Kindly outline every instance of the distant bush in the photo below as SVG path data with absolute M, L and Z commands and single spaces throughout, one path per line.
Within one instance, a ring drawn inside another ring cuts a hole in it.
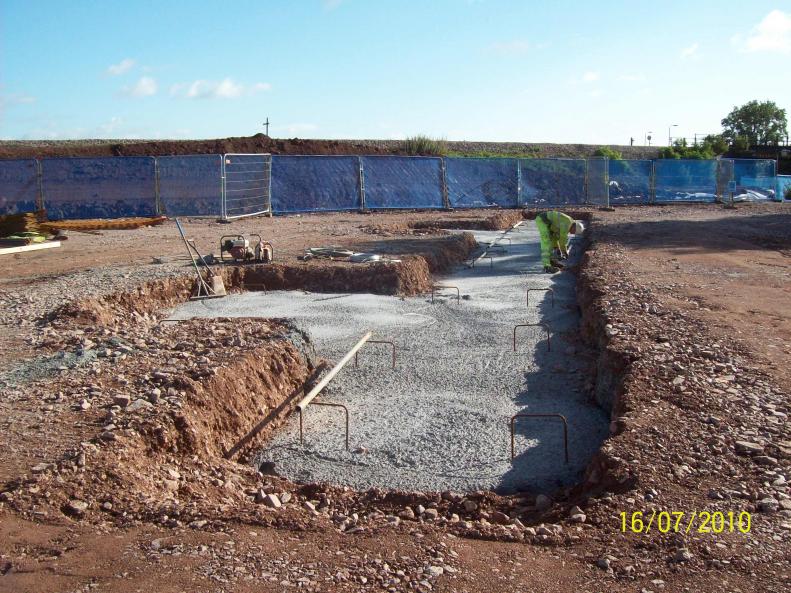
M 403 151 L 409 155 L 432 155 L 439 156 L 444 155 L 447 151 L 447 143 L 445 139 L 433 138 L 423 135 L 418 135 L 407 138 L 403 143 Z
M 621 152 L 611 148 L 608 146 L 600 146 L 593 154 L 593 156 L 607 158 L 611 160 L 622 160 L 622 154 Z
M 710 147 L 715 155 L 722 155 L 729 151 L 729 145 L 726 139 L 720 134 L 715 135 L 709 135 L 704 138 L 703 145 Z
M 705 143 L 701 145 L 693 146 L 688 146 L 686 140 L 681 139 L 674 141 L 672 146 L 660 148 L 660 158 L 665 159 L 680 159 L 701 160 L 712 159 L 716 156 L 711 145 Z

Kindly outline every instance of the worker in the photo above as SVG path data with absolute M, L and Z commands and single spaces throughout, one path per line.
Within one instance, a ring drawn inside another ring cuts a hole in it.
M 536 218 L 536 225 L 539 232 L 541 244 L 541 258 L 545 273 L 556 273 L 564 266 L 553 257 L 553 250 L 557 249 L 562 260 L 568 257 L 568 234 L 580 234 L 585 230 L 582 223 L 559 211 L 547 211 L 539 214 Z

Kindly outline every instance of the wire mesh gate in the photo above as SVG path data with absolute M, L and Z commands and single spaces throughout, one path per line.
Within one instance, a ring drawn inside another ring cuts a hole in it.
M 221 219 L 228 220 L 263 214 L 272 214 L 271 201 L 271 182 L 272 158 L 269 154 L 229 153 L 223 156 L 221 174 L 222 178 Z

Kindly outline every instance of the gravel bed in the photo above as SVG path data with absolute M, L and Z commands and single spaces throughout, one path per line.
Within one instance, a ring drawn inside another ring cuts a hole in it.
M 300 482 L 329 482 L 364 489 L 374 486 L 407 490 L 465 492 L 486 489 L 547 491 L 574 483 L 607 434 L 609 420 L 605 412 L 590 403 L 586 393 L 586 357 L 576 338 L 578 315 L 572 273 L 549 276 L 541 273 L 537 232 L 532 221 L 507 234 L 513 245 L 504 240 L 505 253 L 495 253 L 493 267 L 486 258 L 471 269 L 462 267 L 441 283 L 459 287 L 462 297 L 458 303 L 453 290 L 446 290 L 432 305 L 430 297 L 402 298 L 361 294 L 315 294 L 296 292 L 247 293 L 216 301 L 192 302 L 177 308 L 172 317 L 254 316 L 289 317 L 311 333 L 319 355 L 336 361 L 368 330 L 374 330 L 375 338 L 395 341 L 398 357 L 396 370 L 391 369 L 388 346 L 370 345 L 361 350 L 358 370 L 351 362 L 316 400 L 346 404 L 350 414 L 350 452 L 344 450 L 342 410 L 312 405 L 305 413 L 306 440 L 301 447 L 296 414 L 260 454 L 257 461 L 273 463 L 277 473 Z M 511 462 L 508 420 L 515 413 L 561 413 L 568 419 L 570 464 L 564 464 L 561 421 L 555 419 L 523 420 L 517 424 L 517 458 Z M 551 351 L 542 332 L 532 328 L 519 329 L 518 353 L 511 350 L 514 324 L 545 322 L 552 327 Z M 555 307 L 546 293 L 537 293 L 528 310 L 525 305 L 525 286 L 554 288 Z M 475 232 L 479 242 L 492 242 L 501 232 Z

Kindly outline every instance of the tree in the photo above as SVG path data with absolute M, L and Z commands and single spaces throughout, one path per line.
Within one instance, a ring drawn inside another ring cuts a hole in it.
M 611 160 L 622 160 L 622 153 L 608 146 L 602 146 L 594 151 L 593 156 L 598 157 L 602 157 L 607 158 Z
M 738 137 L 745 137 L 751 145 L 778 144 L 787 134 L 787 122 L 785 109 L 781 109 L 772 101 L 761 102 L 754 100 L 739 107 L 735 107 L 728 116 L 721 121 L 724 131 L 723 136 L 733 144 Z
M 720 134 L 716 135 L 709 135 L 705 137 L 702 143 L 704 147 L 708 147 L 716 155 L 720 155 L 724 154 L 728 151 L 729 147 L 728 143 L 724 137 Z

